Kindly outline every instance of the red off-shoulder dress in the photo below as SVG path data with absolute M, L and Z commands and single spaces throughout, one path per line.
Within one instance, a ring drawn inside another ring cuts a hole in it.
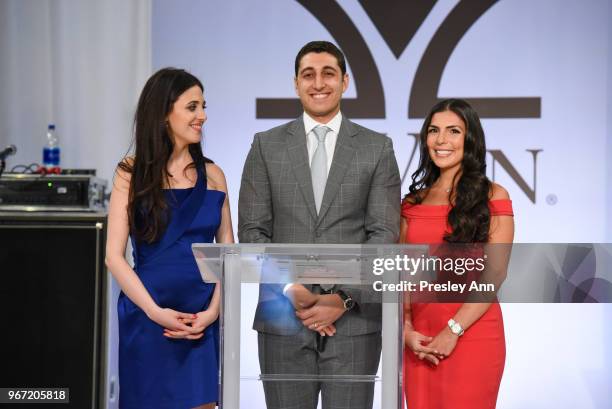
M 411 350 L 405 350 L 404 359 L 404 387 L 408 409 L 491 409 L 495 407 L 505 362 L 505 339 L 502 313 L 499 303 L 493 303 L 483 316 L 471 326 L 460 338 L 453 352 L 436 367 L 430 366 L 426 360 L 420 361 Z M 402 217 L 407 221 L 406 243 L 438 244 L 444 242 L 443 237 L 449 229 L 447 219 L 450 205 L 430 205 L 412 204 L 405 202 L 402 207 Z M 425 335 L 434 337 L 446 326 L 449 319 L 453 317 L 462 304 L 458 303 L 411 303 L 411 318 L 415 330 Z M 489 202 L 490 216 L 513 216 L 511 200 L 493 200 Z

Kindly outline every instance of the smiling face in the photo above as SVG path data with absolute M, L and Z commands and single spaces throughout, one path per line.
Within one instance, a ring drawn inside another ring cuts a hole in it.
M 336 58 L 332 54 L 325 52 L 310 52 L 303 56 L 299 64 L 298 73 L 295 79 L 295 87 L 304 109 L 307 114 L 320 123 L 326 124 L 337 114 L 340 109 L 340 102 L 342 95 L 348 86 L 348 74 L 343 74 Z
M 464 154 L 464 145 L 466 129 L 465 123 L 458 115 L 451 111 L 447 110 L 434 114 L 427 129 L 427 146 L 429 154 L 435 165 L 442 170 L 446 170 L 455 168 L 460 169 Z
M 175 102 L 170 113 L 167 118 L 170 135 L 175 145 L 186 145 L 200 142 L 202 134 L 202 126 L 207 118 L 205 111 L 205 103 L 202 90 L 199 86 L 195 85 L 184 92 Z

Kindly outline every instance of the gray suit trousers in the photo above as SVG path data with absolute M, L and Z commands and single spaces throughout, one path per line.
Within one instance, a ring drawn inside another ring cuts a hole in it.
M 258 333 L 259 359 L 262 373 L 271 375 L 282 374 L 284 379 L 290 378 L 290 374 L 297 374 L 298 378 L 313 375 L 331 376 L 354 375 L 375 375 L 378 368 L 381 349 L 381 336 L 379 332 L 356 336 L 345 336 L 338 334 L 327 338 L 325 347 L 321 353 L 316 349 L 316 333 L 304 328 L 295 336 L 286 336 L 262 333 Z M 318 395 L 321 390 L 322 404 L 324 409 L 371 409 L 373 404 L 374 390 L 374 382 L 348 382 L 346 376 L 342 381 L 338 382 L 324 380 L 319 382 L 300 380 L 274 381 L 264 381 L 264 387 L 267 409 L 316 409 L 318 404 Z

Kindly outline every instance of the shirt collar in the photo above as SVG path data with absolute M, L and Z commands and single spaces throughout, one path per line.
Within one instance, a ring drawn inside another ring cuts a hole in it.
M 341 126 L 342 118 L 341 110 L 326 124 L 322 124 L 316 121 L 305 112 L 303 114 L 303 118 L 305 129 L 306 136 L 318 125 L 323 125 L 329 127 L 336 135 L 338 134 Z

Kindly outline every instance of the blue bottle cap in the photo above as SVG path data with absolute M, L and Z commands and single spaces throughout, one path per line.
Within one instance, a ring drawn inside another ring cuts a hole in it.
M 53 124 L 49 124 L 48 127 L 49 130 L 55 130 L 55 125 Z

